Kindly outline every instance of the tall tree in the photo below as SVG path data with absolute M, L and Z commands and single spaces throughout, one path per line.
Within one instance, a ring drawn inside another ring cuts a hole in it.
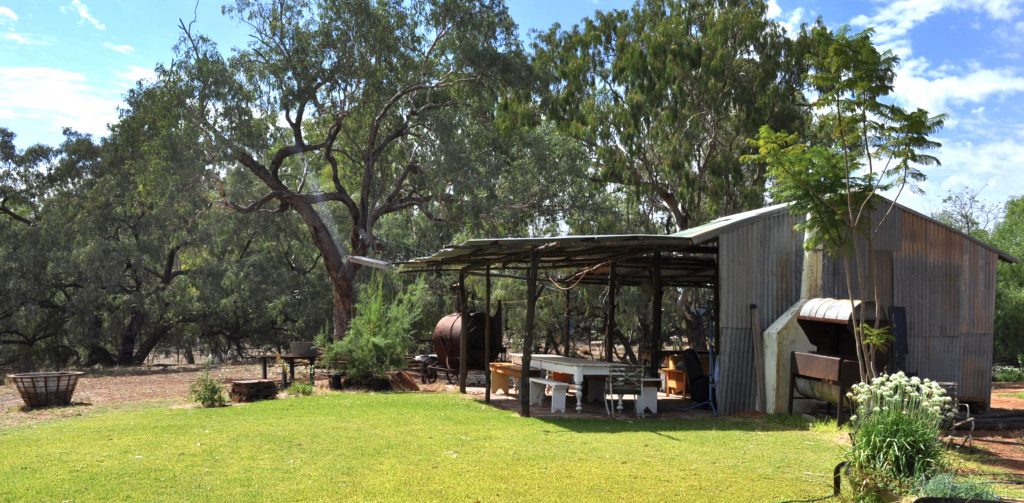
M 439 193 L 453 188 L 437 184 L 446 174 L 462 168 L 430 155 L 453 113 L 469 113 L 484 121 L 493 114 L 496 88 L 501 78 L 513 79 L 521 73 L 517 67 L 523 61 L 514 25 L 500 1 L 416 0 L 268 1 L 240 0 L 226 10 L 250 27 L 253 36 L 248 47 L 225 59 L 210 39 L 193 33 L 185 24 L 175 63 L 159 72 L 187 93 L 187 109 L 221 160 L 242 165 L 266 187 L 264 195 L 244 205 L 227 198 L 225 204 L 241 212 L 294 211 L 301 217 L 321 255 L 333 288 L 334 337 L 343 337 L 353 311 L 356 263 L 346 260 L 347 255 L 366 255 L 378 246 L 375 229 L 386 215 L 407 210 L 429 211 L 428 203 Z M 344 218 L 336 227 L 329 217 L 339 205 Z
M 816 97 L 812 103 L 816 120 L 811 135 L 802 141 L 797 134 L 776 131 L 769 126 L 762 127 L 752 144 L 759 152 L 744 159 L 768 165 L 771 193 L 775 199 L 791 203 L 791 211 L 808 217 L 797 227 L 809 234 L 806 245 L 811 248 L 820 248 L 833 257 L 842 260 L 848 297 L 850 301 L 861 377 L 864 381 L 876 375 L 876 348 L 887 343 L 888 335 L 880 329 L 882 317 L 879 285 L 872 262 L 873 240 L 902 191 L 914 188 L 925 176 L 920 167 L 938 164 L 938 159 L 924 152 L 941 146 L 928 137 L 942 126 L 945 115 L 931 116 L 924 110 L 907 111 L 886 101 L 892 90 L 898 58 L 889 51 L 879 52 L 872 43 L 870 30 L 851 35 L 845 27 L 834 33 L 820 23 L 800 35 L 810 45 L 809 60 L 812 70 L 807 74 L 808 94 Z M 868 296 L 874 301 L 874 326 L 865 325 L 865 304 L 854 310 L 852 305 L 857 296 Z M 877 195 L 887 191 L 895 191 L 893 202 L 886 207 L 879 207 Z
M 963 187 L 957 191 L 949 190 L 943 200 L 943 205 L 941 210 L 932 214 L 932 217 L 969 235 L 981 239 L 987 240 L 995 225 L 1001 220 L 1004 209 L 996 204 L 985 201 L 980 196 L 983 188 L 973 189 L 969 187 Z
M 785 37 L 778 24 L 765 18 L 766 5 L 760 0 L 640 0 L 632 9 L 601 12 L 566 31 L 556 25 L 535 40 L 535 62 L 548 80 L 548 92 L 542 95 L 545 111 L 567 133 L 585 143 L 599 170 L 598 177 L 614 186 L 630 188 L 627 197 L 658 213 L 667 214 L 670 224 L 679 230 L 726 213 L 762 204 L 765 178 L 762 166 L 743 166 L 738 157 L 747 149 L 745 142 L 762 124 L 793 131 L 800 130 L 803 119 L 799 87 L 802 70 L 800 47 Z
M 1012 364 L 1022 364 L 1024 360 L 1024 267 L 1021 263 L 1013 264 L 1000 263 L 997 277 L 996 304 L 994 335 L 994 357 L 998 362 Z M 992 243 L 1019 259 L 1024 257 L 1024 197 L 1018 196 L 1007 201 L 1005 205 L 1005 216 L 994 228 L 991 238 Z

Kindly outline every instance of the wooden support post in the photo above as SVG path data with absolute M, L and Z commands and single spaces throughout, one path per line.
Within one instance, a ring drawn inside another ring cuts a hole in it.
M 530 267 L 527 274 L 527 291 L 526 322 L 522 353 L 522 366 L 519 391 L 520 407 L 520 414 L 525 417 L 530 417 L 530 405 L 529 401 L 530 393 L 530 369 L 534 337 L 536 301 L 536 287 L 538 271 L 538 257 L 536 248 L 530 248 Z
M 567 289 L 564 292 L 564 323 L 563 338 L 564 350 L 563 354 L 566 356 L 572 356 L 571 347 L 571 290 Z
M 716 254 L 715 267 L 714 300 L 714 315 L 712 318 L 714 325 L 713 337 L 715 354 L 721 355 L 720 334 L 720 323 L 721 317 L 720 313 L 721 301 L 720 297 L 721 287 L 721 276 L 719 260 L 719 255 Z M 709 362 L 709 365 L 713 365 L 713 362 Z
M 650 347 L 651 360 L 648 373 L 649 377 L 657 377 L 661 359 L 662 337 L 662 312 L 663 290 L 661 278 L 661 255 L 660 251 L 655 251 L 652 266 L 652 285 L 653 289 L 652 310 L 652 325 Z
M 613 360 L 613 355 L 614 333 L 616 326 L 615 318 L 617 281 L 616 280 L 616 268 L 614 263 L 611 262 L 609 272 L 609 287 L 607 299 L 607 305 L 605 339 L 605 361 L 610 362 Z
M 756 304 L 750 304 L 750 321 L 756 391 L 755 400 L 755 410 L 759 412 L 765 412 L 766 406 L 765 362 L 764 357 L 763 336 L 758 308 Z
M 485 378 L 485 402 L 489 403 L 491 398 L 490 394 L 491 384 L 490 368 L 492 347 L 491 349 L 492 330 L 491 313 L 491 282 L 490 265 L 485 268 L 485 341 L 484 345 L 485 357 L 485 364 L 484 368 Z
M 461 270 L 459 276 L 458 289 L 461 331 L 460 335 L 459 358 L 459 376 L 458 380 L 460 393 L 466 393 L 466 385 L 468 373 L 468 349 L 469 327 L 468 304 L 465 286 L 466 274 L 466 270 Z

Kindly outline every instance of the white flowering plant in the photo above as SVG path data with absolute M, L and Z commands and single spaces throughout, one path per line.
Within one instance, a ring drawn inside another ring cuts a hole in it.
M 893 374 L 879 376 L 870 382 L 855 385 L 847 396 L 854 403 L 855 415 L 851 417 L 852 433 L 852 447 L 846 458 L 850 461 L 853 485 L 860 494 L 873 494 L 883 490 L 896 494 L 903 494 L 911 489 L 915 481 L 944 470 L 943 445 L 939 438 L 940 433 L 952 423 L 954 404 L 940 385 L 932 380 L 908 376 L 901 372 Z
M 846 396 L 852 401 L 856 414 L 850 418 L 854 426 L 872 414 L 890 410 L 907 413 L 920 411 L 931 415 L 941 423 L 948 424 L 954 416 L 954 405 L 952 400 L 938 383 L 926 378 L 908 377 L 902 371 L 892 374 L 883 374 L 867 383 L 857 383 Z

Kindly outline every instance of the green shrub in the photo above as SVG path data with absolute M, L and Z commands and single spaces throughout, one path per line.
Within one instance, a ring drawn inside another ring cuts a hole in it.
M 189 388 L 189 399 L 199 403 L 204 407 L 217 407 L 224 406 L 226 403 L 223 393 L 223 386 L 216 380 L 209 376 L 209 371 L 207 368 L 200 376 Z
M 900 495 L 911 490 L 916 481 L 939 472 L 943 467 L 943 444 L 938 436 L 952 416 L 952 402 L 941 387 L 928 379 L 908 378 L 901 372 L 896 374 L 879 376 L 869 384 L 856 384 L 849 395 L 856 408 L 856 415 L 851 418 L 853 444 L 848 455 L 854 485 L 860 493 L 867 495 L 887 491 Z
M 1017 382 L 1024 381 L 1024 366 L 1020 367 L 1008 366 L 995 366 L 993 369 L 993 381 L 998 382 Z
M 422 301 L 426 287 L 423 281 L 419 280 L 396 294 L 392 300 L 385 299 L 385 287 L 381 277 L 377 275 L 362 289 L 356 307 L 356 314 L 343 341 L 328 343 L 324 348 L 324 358 L 329 362 L 343 361 L 346 374 L 356 382 L 364 382 L 370 378 L 382 376 L 391 371 L 405 367 L 405 357 L 414 343 L 411 333 L 414 325 L 422 310 Z
M 314 388 L 312 384 L 301 382 L 303 383 L 293 383 L 288 389 L 289 394 L 301 396 L 309 396 L 313 394 Z
M 923 481 L 916 492 L 918 497 L 929 497 L 995 500 L 997 496 L 991 486 L 982 481 L 967 479 L 958 479 L 951 473 L 942 473 Z

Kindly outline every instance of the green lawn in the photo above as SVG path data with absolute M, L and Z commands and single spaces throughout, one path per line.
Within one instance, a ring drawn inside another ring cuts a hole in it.
M 812 431 L 804 423 L 774 419 L 642 420 L 528 419 L 452 394 L 336 394 L 272 401 L 218 409 L 182 409 L 160 408 L 112 412 L 0 429 L 0 501 L 271 501 L 386 501 L 774 501 L 822 496 L 831 492 L 831 471 L 842 453 L 835 431 Z

